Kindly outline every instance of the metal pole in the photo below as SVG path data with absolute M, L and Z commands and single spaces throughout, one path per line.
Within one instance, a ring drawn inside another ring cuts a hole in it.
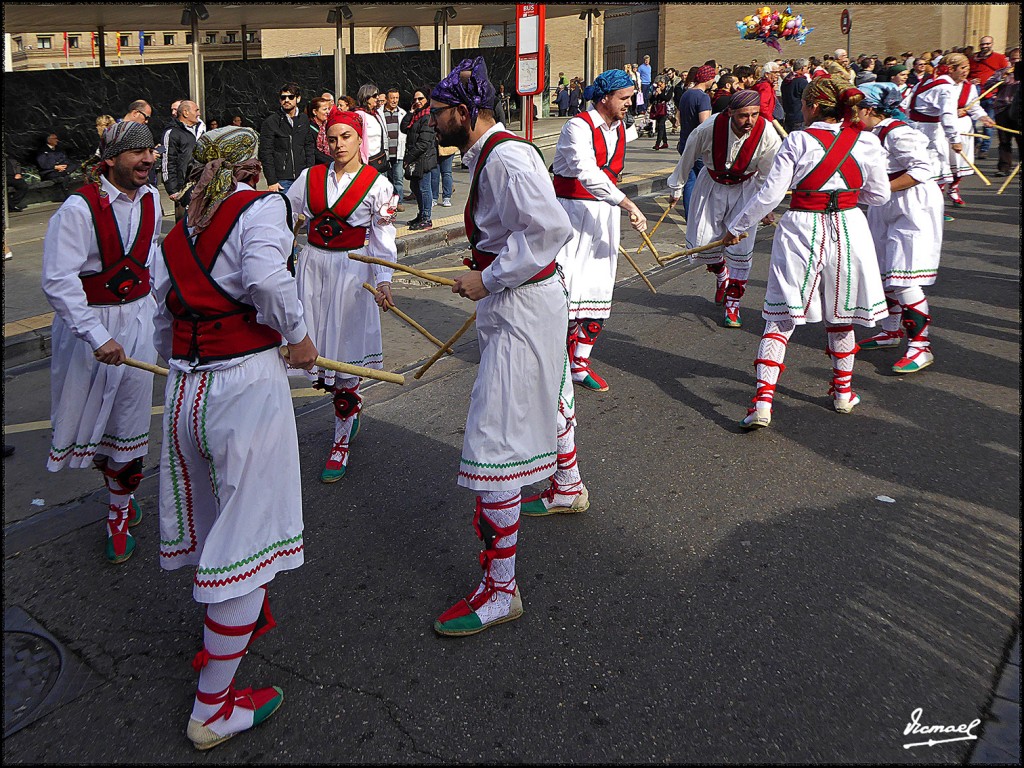
M 349 53 L 354 53 L 355 34 L 354 31 L 355 27 L 354 22 L 349 22 Z M 340 10 L 339 13 L 340 16 Z
M 242 47 L 241 51 L 242 53 L 242 60 L 247 62 L 248 58 L 247 25 L 241 25 Z
M 440 76 L 441 79 L 445 78 L 449 73 L 451 69 L 451 51 L 448 32 L 448 15 L 445 9 L 442 30 L 442 40 L 440 60 L 441 71 Z
M 104 27 L 99 25 L 97 33 L 99 52 L 99 68 L 106 68 L 105 34 Z
M 191 99 L 199 105 L 200 114 L 204 113 L 204 91 L 203 70 L 199 45 L 199 22 L 198 15 L 193 8 L 191 15 L 192 45 L 189 66 L 189 84 Z
M 346 53 L 343 43 L 343 30 L 342 13 L 337 10 L 336 25 L 335 64 L 335 96 L 336 100 L 346 93 L 347 66 Z
M 585 84 L 590 84 L 593 80 L 593 10 L 587 10 L 587 31 L 585 39 L 585 49 L 584 54 L 585 58 L 584 65 L 584 76 Z

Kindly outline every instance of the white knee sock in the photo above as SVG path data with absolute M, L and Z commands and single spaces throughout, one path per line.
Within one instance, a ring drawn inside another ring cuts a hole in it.
M 784 321 L 767 321 L 758 350 L 758 356 L 755 361 L 757 382 L 754 403 L 756 407 L 766 407 L 771 408 L 778 379 L 785 367 L 783 363 L 789 339 L 796 327 L 790 319 Z
M 481 621 L 485 623 L 508 614 L 513 592 L 516 586 L 515 575 L 515 558 L 521 502 L 520 490 L 513 491 L 483 492 L 479 498 L 480 529 L 484 536 L 485 551 L 488 559 L 481 582 L 474 595 L 493 590 L 489 599 L 476 609 Z
M 826 325 L 828 349 L 833 365 L 833 375 L 831 391 L 836 398 L 848 398 L 853 396 L 852 383 L 852 375 L 857 347 L 854 332 L 852 325 Z

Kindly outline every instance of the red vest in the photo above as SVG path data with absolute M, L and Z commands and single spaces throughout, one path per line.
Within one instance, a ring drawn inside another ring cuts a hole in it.
M 200 364 L 241 356 L 279 346 L 283 337 L 275 330 L 256 321 L 256 308 L 227 295 L 210 274 L 226 240 L 247 208 L 265 195 L 273 193 L 244 190 L 230 195 L 219 207 L 208 227 L 193 240 L 187 234 L 184 219 L 178 222 L 164 240 L 162 252 L 172 284 L 165 303 L 172 316 L 172 358 L 198 360 Z M 289 229 L 287 218 L 281 225 Z
M 895 119 L 893 122 L 883 127 L 877 135 L 884 147 L 886 136 L 894 129 L 900 127 L 910 127 L 905 123 Z M 906 173 L 906 170 L 899 170 L 888 174 L 889 181 L 891 181 Z
M 496 146 L 507 141 L 517 141 L 527 144 L 541 154 L 535 145 L 509 132 L 497 131 L 487 138 L 483 146 L 475 168 L 464 214 L 464 223 L 471 250 L 472 257 L 464 259 L 464 264 L 472 270 L 481 271 L 487 268 L 497 258 L 497 254 L 481 251 L 476 247 L 480 237 L 479 230 L 475 223 L 475 213 L 478 200 L 478 184 L 484 165 Z M 523 284 L 534 283 L 552 276 L 557 271 L 554 259 L 550 264 Z
M 919 112 L 916 108 L 916 102 L 919 95 L 940 85 L 949 84 L 949 79 L 939 79 L 944 76 L 940 76 L 940 78 L 934 78 L 924 83 L 917 86 L 912 94 L 910 102 L 908 107 L 909 117 L 916 122 L 931 123 L 939 123 L 941 118 L 938 116 L 932 116 Z
M 327 174 L 331 167 L 323 163 L 311 167 L 307 173 L 306 201 L 313 217 L 309 224 L 308 241 L 310 245 L 329 250 L 349 251 L 361 248 L 365 245 L 367 228 L 351 226 L 346 220 L 362 202 L 379 175 L 377 171 L 366 165 L 361 166 L 347 188 L 332 206 L 327 205 Z
M 150 293 L 150 276 L 147 262 L 156 228 L 156 205 L 153 194 L 145 194 L 142 203 L 141 219 L 134 242 L 126 254 L 111 204 L 105 195 L 101 195 L 99 185 L 87 184 L 74 193 L 83 198 L 88 204 L 95 230 L 102 266 L 99 273 L 80 276 L 88 303 L 95 306 L 118 305 L 136 301 Z
M 715 168 L 708 167 L 709 174 L 715 182 L 725 185 L 735 185 L 740 184 L 752 177 L 755 173 L 746 171 L 763 134 L 767 121 L 759 115 L 750 134 L 741 147 L 731 167 L 727 167 L 727 157 L 731 119 L 726 112 L 720 112 L 715 119 L 712 140 L 712 157 Z
M 864 177 L 851 153 L 860 133 L 850 128 L 842 128 L 837 135 L 826 129 L 806 128 L 805 132 L 819 141 L 825 147 L 825 155 L 809 174 L 797 184 L 793 191 L 790 210 L 830 212 L 852 209 L 856 206 Z M 838 170 L 850 187 L 844 190 L 820 191 L 822 187 Z
M 571 119 L 581 119 L 590 126 L 593 136 L 593 142 L 597 165 L 616 186 L 624 166 L 625 140 L 625 124 L 620 121 L 617 131 L 617 144 L 613 155 L 609 158 L 608 151 L 603 132 L 594 122 L 588 110 Z M 567 199 L 596 200 L 577 178 L 566 177 L 555 175 L 553 180 L 556 196 Z

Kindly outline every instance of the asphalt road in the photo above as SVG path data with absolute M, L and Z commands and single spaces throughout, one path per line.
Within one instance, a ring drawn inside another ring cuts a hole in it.
M 822 325 L 798 327 L 790 346 L 770 428 L 749 435 L 736 428 L 751 397 L 769 242 L 760 240 L 739 330 L 722 329 L 709 274 L 681 264 L 652 272 L 654 295 L 621 262 L 615 307 L 594 352 L 594 365 L 612 384 L 607 394 L 577 391 L 579 458 L 593 506 L 583 515 L 523 520 L 517 562 L 526 612 L 522 619 L 463 640 L 436 637 L 430 622 L 478 581 L 472 495 L 454 484 L 477 351 L 473 335 L 418 383 L 368 387 L 364 421 L 345 480 L 329 487 L 317 481 L 333 433 L 326 398 L 303 395 L 304 381 L 296 380 L 307 550 L 305 567 L 274 580 L 270 595 L 279 627 L 257 642 L 239 670 L 238 684 L 283 686 L 286 704 L 270 721 L 201 758 L 216 763 L 399 763 L 964 762 L 971 742 L 905 749 L 904 729 L 918 707 L 926 724 L 961 724 L 982 716 L 1020 611 L 1020 224 L 1018 186 L 1003 197 L 973 181 L 966 183 L 969 206 L 948 226 L 939 281 L 930 291 L 936 365 L 907 379 L 890 374 L 894 350 L 858 355 L 853 385 L 864 401 L 851 415 L 836 414 L 827 395 L 830 368 Z M 184 735 L 196 677 L 188 662 L 199 647 L 200 609 L 190 598 L 191 572 L 162 573 L 157 560 L 155 423 L 136 557 L 118 568 L 103 561 L 100 495 L 94 472 L 45 474 L 46 429 L 9 435 L 19 452 L 5 463 L 4 498 L 23 512 L 5 516 L 4 605 L 24 608 L 89 672 L 89 688 L 3 741 L 4 762 L 191 763 L 198 757 Z M 395 290 L 401 306 L 443 339 L 452 334 L 472 308 L 456 296 L 409 279 Z M 48 372 L 38 365 L 7 371 L 5 425 L 46 418 Z M 386 367 L 404 371 L 432 353 L 431 345 L 384 317 Z M 680 232 L 666 223 L 655 240 L 662 253 L 678 247 Z M 455 253 L 433 254 L 425 266 L 455 266 Z M 647 198 L 644 209 L 657 217 L 658 200 Z

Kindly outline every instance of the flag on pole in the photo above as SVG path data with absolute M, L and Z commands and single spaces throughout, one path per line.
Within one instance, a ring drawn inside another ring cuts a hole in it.
M 69 46 L 68 33 L 64 31 L 63 36 L 63 51 L 65 58 L 67 66 L 70 66 L 69 50 Z
M 92 31 L 91 36 L 91 56 L 94 61 L 96 57 L 95 45 L 96 43 L 96 33 Z
M 138 31 L 139 43 L 139 50 L 140 56 L 142 56 L 144 61 L 145 47 L 145 35 L 144 31 Z
M 121 36 L 120 32 L 116 32 L 116 51 L 119 61 L 121 57 Z

